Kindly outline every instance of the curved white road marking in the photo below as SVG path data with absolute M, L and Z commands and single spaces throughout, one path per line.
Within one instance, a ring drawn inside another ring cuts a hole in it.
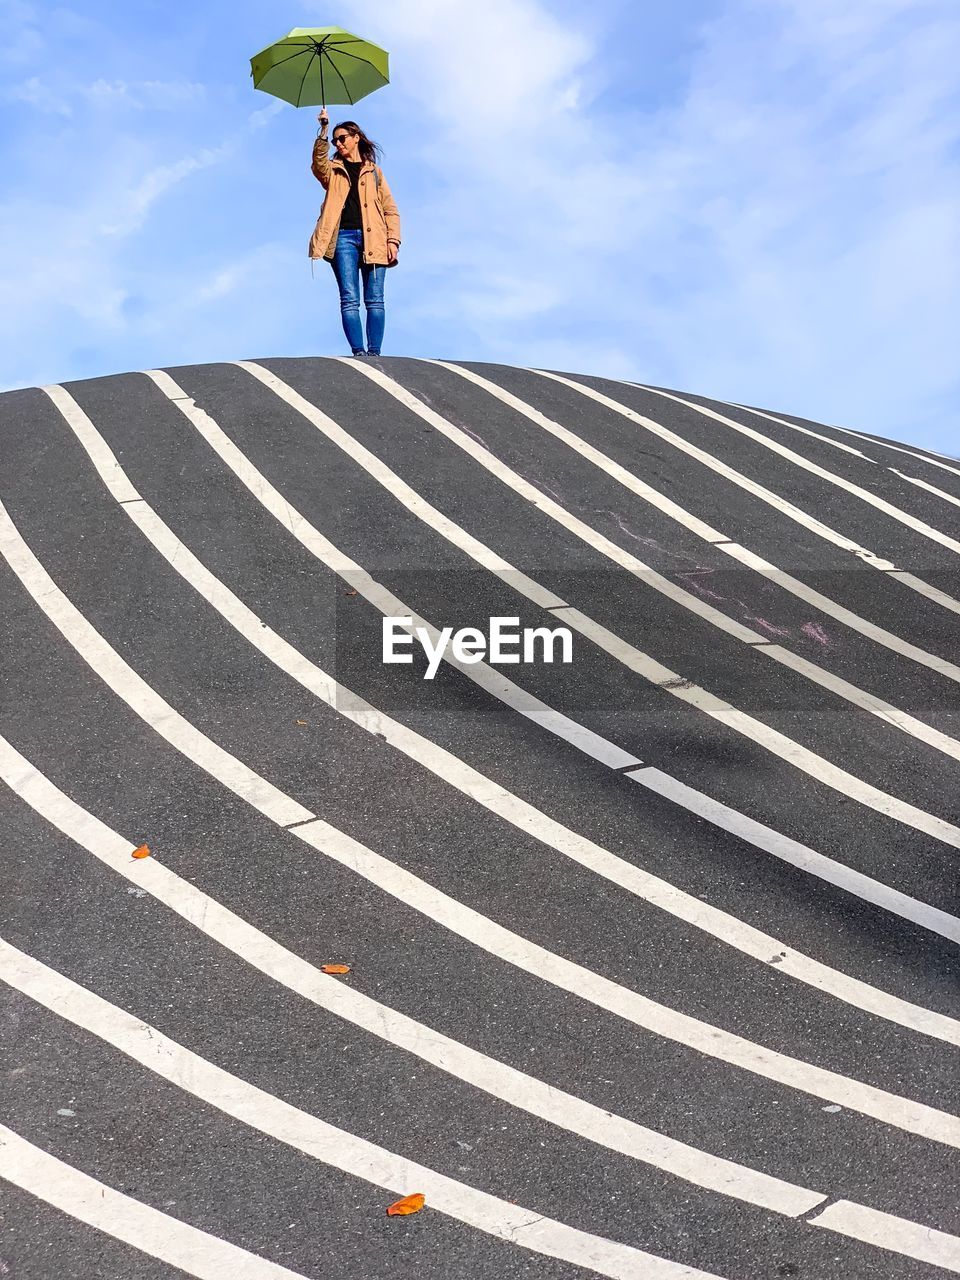
M 38 1147 L 0 1123 L 0 1178 L 93 1228 L 201 1280 L 257 1280 L 307 1280 L 304 1276 L 212 1235 L 102 1183 Z
M 560 1258 L 618 1280 L 718 1280 L 713 1275 L 568 1226 L 492 1196 L 335 1127 L 203 1059 L 144 1022 L 0 939 L 0 979 L 63 1019 L 100 1038 L 151 1071 L 243 1123 L 344 1172 L 403 1195 L 415 1187 L 426 1195 L 427 1206 L 483 1231 L 547 1256 Z M 812 1224 L 909 1256 L 919 1256 L 951 1269 L 960 1239 L 853 1202 L 842 1201 L 819 1214 Z
M 632 670 L 661 687 L 678 682 L 670 691 L 680 700 L 686 702 L 754 742 L 818 781 L 872 809 L 956 848 L 960 848 L 960 827 L 877 788 L 813 752 L 763 722 L 759 721 L 692 682 L 686 682 L 573 608 L 560 607 L 552 610 L 552 615 L 592 641 Z
M 943 454 L 938 454 L 934 457 L 882 440 L 873 438 L 847 428 L 836 426 L 833 428 L 855 437 L 873 445 L 901 453 L 944 470 L 960 475 L 960 465 L 956 465 L 957 460 Z
M 662 1005 L 530 942 L 445 894 L 323 821 L 310 815 L 289 830 L 291 834 L 482 949 L 533 975 L 631 1022 L 702 1053 L 922 1136 L 960 1149 L 960 1118 L 774 1051 Z M 290 798 L 206 738 L 153 692 L 69 601 L 32 554 L 0 503 L 0 550 L 41 609 L 110 689 L 161 736 L 240 797 L 268 816 Z
M 875 882 L 865 887 L 860 873 L 788 837 L 757 824 L 753 819 L 691 788 L 676 778 L 653 767 L 641 767 L 627 774 L 637 782 L 667 799 L 679 804 L 713 824 L 747 841 L 799 869 L 869 901 L 917 924 L 922 924 L 930 908 L 902 895 L 896 890 Z M 960 943 L 957 917 L 948 917 L 937 932 Z M 948 928 L 948 921 L 954 921 L 953 926 Z
M 637 383 L 638 387 L 651 393 L 684 405 L 712 419 L 749 438 L 790 462 L 861 500 L 908 528 L 960 555 L 960 542 L 918 518 L 856 484 L 809 460 L 777 441 L 712 409 L 668 392 Z
M 770 964 L 776 956 L 779 971 L 841 1000 L 916 1031 L 960 1046 L 960 1023 L 863 983 L 789 948 L 776 939 L 631 864 L 558 823 L 434 743 L 387 716 L 338 683 L 271 629 L 195 557 L 142 498 L 131 499 L 132 486 L 112 452 L 78 406 L 61 405 L 75 419 L 72 424 L 107 488 L 137 528 L 173 569 L 250 644 L 324 703 L 366 731 L 381 738 L 485 808 L 585 868 L 759 961 Z M 743 840 L 884 908 L 960 943 L 960 921 L 863 876 L 688 788 L 669 796 L 669 787 L 682 785 L 656 770 L 640 770 L 632 775 L 636 780 Z
M 913 1223 L 909 1224 L 875 1209 L 845 1201 L 839 1201 L 807 1221 L 813 1225 L 838 1231 L 849 1237 L 870 1243 L 956 1273 L 960 1273 L 960 1239 L 927 1226 Z
M 135 846 L 67 796 L 8 743 L 0 737 L 0 778 L 45 820 L 134 886 L 140 887 L 205 935 L 274 981 L 313 1004 L 495 1098 L 608 1149 L 653 1166 L 695 1185 L 793 1218 L 806 1214 L 827 1198 L 826 1194 L 801 1187 L 671 1138 L 583 1100 L 478 1051 L 345 985 L 341 980 L 327 975 L 166 867 L 156 856 L 140 861 L 131 858 Z
M 673 432 L 625 405 L 583 384 L 545 370 L 533 370 L 540 375 L 562 383 L 602 404 L 659 437 L 759 499 L 824 540 L 849 552 L 871 568 L 890 573 L 919 593 L 946 607 L 960 609 L 960 603 L 911 575 L 898 572 L 894 564 L 829 527 L 778 495 Z M 646 390 L 653 390 L 640 384 L 631 384 Z
M 303 1276 L 179 1220 L 105 1184 L 34 1145 L 6 1126 L 0 1123 L 0 1177 L 73 1218 L 174 1267 L 199 1280 L 308 1280 Z
M 478 386 L 571 447 L 575 452 L 595 465 L 623 486 L 707 543 L 765 577 L 776 585 L 877 643 L 960 683 L 960 667 L 913 644 L 856 614 L 846 607 L 818 592 L 759 555 L 730 539 L 642 480 L 576 434 L 512 393 L 469 369 L 445 361 L 425 360 L 422 362 L 441 366 Z M 561 383 L 643 424 L 648 420 L 590 388 L 546 371 L 525 370 Z M 576 536 L 584 537 L 576 523 L 563 524 Z M 539 507 L 554 518 L 559 517 L 539 503 Z M 604 546 L 592 543 L 603 554 L 607 554 Z M 459 438 L 452 434 L 448 437 L 459 444 Z
M 62 388 L 50 388 L 57 393 L 56 402 L 76 432 L 108 488 L 145 535 L 178 571 L 185 562 L 193 567 L 193 584 L 206 596 L 220 602 L 215 605 L 228 620 L 271 659 L 339 711 L 344 697 L 357 703 L 360 717 L 356 722 L 368 729 L 373 708 L 340 688 L 278 636 L 270 647 L 263 647 L 256 638 L 258 629 L 266 641 L 268 629 L 195 559 L 141 498 L 121 498 L 121 494 L 136 493 L 107 445 L 83 411 Z M 685 805 L 700 816 L 711 812 L 717 825 L 728 831 L 738 828 L 741 836 L 765 851 L 818 875 L 830 868 L 829 881 L 950 939 L 960 942 L 960 921 L 806 848 L 766 827 L 690 789 L 679 789 L 675 795 L 692 797 L 697 803 Z M 329 556 L 330 544 L 291 507 L 202 410 L 184 396 L 182 410 L 202 432 L 209 432 L 211 447 L 223 446 L 236 474 L 266 509 L 316 556 Z M 435 755 L 440 749 L 428 744 L 431 754 L 414 756 L 443 777 L 454 776 L 469 768 L 459 762 L 451 769 L 453 757 Z M 474 798 L 486 804 L 491 783 L 475 772 L 460 773 Z M 609 742 L 603 761 L 616 769 L 617 752 L 625 766 L 642 764 Z M 408 745 L 416 741 L 422 752 L 426 741 L 413 734 L 402 740 L 389 720 L 393 736 L 390 740 L 411 755 Z M 166 394 L 179 387 L 166 374 L 153 379 Z M 556 823 L 549 831 L 559 833 L 566 845 L 569 834 Z M 341 561 L 331 557 L 324 561 L 338 572 Z M 522 811 L 523 825 L 529 825 L 530 814 Z M 568 739 L 581 749 L 591 752 L 578 741 Z M 113 486 L 117 476 L 121 476 L 124 484 Z M 600 873 L 615 878 L 610 868 Z M 399 601 L 396 605 L 403 613 L 407 608 Z M 349 573 L 346 580 L 354 582 L 356 575 Z M 566 846 L 561 850 L 576 857 Z M 651 888 L 663 882 L 653 881 Z
M 843 443 L 823 434 L 767 412 L 735 402 L 716 401 L 716 402 L 743 410 L 785 426 L 797 432 L 818 440 L 836 449 L 857 457 L 870 464 L 877 465 L 876 460 L 869 457 L 857 448 Z M 649 389 L 645 384 L 633 382 L 629 384 L 643 389 Z
M 941 489 L 921 479 L 907 475 L 896 468 L 890 467 L 886 469 L 904 480 L 933 494 L 955 506 L 960 506 L 960 498 Z
M 425 1193 L 428 1207 L 486 1233 L 535 1252 L 589 1268 L 615 1280 L 702 1278 L 717 1279 L 708 1273 L 663 1259 L 626 1245 L 583 1232 L 469 1186 L 332 1125 L 235 1076 L 180 1045 L 156 1029 L 0 939 L 0 979 L 65 1020 L 98 1037 L 175 1086 L 237 1120 L 317 1160 L 396 1194 Z
M 887 575 L 911 588 L 942 607 L 960 615 L 960 601 L 946 593 L 941 591 L 907 571 L 893 570 Z
M 552 614 L 646 680 L 744 736 L 801 771 L 859 803 L 960 849 L 960 827 L 873 786 L 670 670 L 590 618 L 559 602 L 550 609 Z M 148 371 L 148 375 L 192 423 L 207 442 L 259 500 L 318 558 L 350 581 L 358 592 L 386 614 L 412 616 L 414 625 L 425 626 L 435 640 L 437 631 L 334 547 L 277 492 L 215 422 L 163 371 Z M 448 433 L 456 430 L 462 447 L 500 478 L 507 473 L 510 486 L 568 526 L 575 518 L 441 417 L 379 371 L 357 364 L 357 368 L 400 401 Z M 247 361 L 239 363 L 300 413 L 327 433 L 347 434 L 328 416 L 268 371 Z M 960 760 L 960 743 L 858 690 L 861 705 L 901 728 L 910 719 L 918 736 L 935 735 L 937 747 Z M 647 580 L 653 570 L 585 525 L 581 526 L 591 541 L 606 543 L 609 556 Z M 502 580 L 524 594 L 523 584 L 516 584 L 512 567 L 500 560 Z M 467 550 L 472 537 L 461 530 L 458 544 Z M 386 471 L 385 465 L 370 455 L 370 469 Z M 725 630 L 740 626 L 720 614 Z M 804 660 L 798 658 L 789 664 L 804 673 Z M 472 671 L 482 673 L 485 664 L 478 662 Z M 836 687 L 839 678 L 830 677 L 830 687 Z M 533 584 L 542 598 L 546 589 Z M 697 601 L 697 613 L 708 607 Z M 761 645 L 764 638 L 750 632 Z M 495 554 L 483 546 L 487 558 Z M 68 394 L 57 388 L 59 398 Z
M 882 465 L 859 450 L 829 437 L 767 412 L 734 402 L 719 402 L 728 404 L 785 426 L 829 445 L 837 449 L 859 457 L 863 461 L 876 465 Z M 956 506 L 960 506 L 960 498 L 916 477 L 910 476 L 893 467 L 884 468 L 902 479 L 939 497 Z M 960 475 L 960 469 L 950 467 L 910 450 L 898 448 L 880 441 L 868 441 L 871 443 L 887 447 Z M 643 384 L 634 383 L 632 384 L 642 388 Z M 868 437 L 858 436 L 866 441 Z
M 666 579 L 634 556 L 622 550 L 616 561 L 648 585 L 714 626 L 897 729 L 960 761 L 960 741 L 774 643 L 731 619 L 711 605 Z M 252 362 L 237 362 L 309 421 L 377 481 L 410 512 L 534 603 L 541 603 L 545 590 L 426 502 L 394 472 L 329 417 L 274 374 Z M 378 369 L 350 364 L 445 435 L 483 465 L 494 456 L 464 432 Z M 624 664 L 682 699 L 691 700 L 694 686 L 688 682 L 686 691 L 670 688 L 670 683 L 679 679 L 646 655 L 594 621 L 589 619 L 586 635 Z M 646 490 L 642 497 L 656 492 L 559 425 L 537 413 L 535 421 L 634 491 Z M 542 493 L 536 489 L 537 507 L 556 520 L 563 511 L 563 525 L 584 541 L 585 525 L 556 503 L 544 506 Z M 518 489 L 519 475 L 502 464 L 493 473 L 529 501 L 532 486 Z M 726 537 L 698 520 L 694 532 L 711 544 Z M 583 614 L 576 610 L 568 616 L 556 604 L 551 609 L 576 628 Z M 614 545 L 594 531 L 593 546 L 606 556 Z M 471 373 L 469 379 L 496 393 L 495 386 Z M 516 409 L 523 403 L 507 392 L 499 396 Z

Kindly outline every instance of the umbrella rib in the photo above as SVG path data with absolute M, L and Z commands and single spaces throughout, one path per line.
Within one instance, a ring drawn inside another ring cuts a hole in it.
M 342 74 L 337 67 L 331 55 L 327 53 L 324 48 L 321 55 L 328 57 L 331 62 L 332 67 L 340 79 L 347 97 L 348 101 L 351 106 L 356 105 Z
M 347 57 L 363 62 L 368 65 L 373 66 L 376 71 L 375 65 L 370 59 L 364 58 L 362 56 L 350 53 L 348 51 L 340 49 L 339 46 L 332 46 L 338 49 L 337 51 L 338 56 Z
M 308 61 L 301 82 L 297 97 L 297 106 L 301 106 L 301 100 L 303 91 L 303 87 L 307 76 L 312 65 L 312 57 Z
M 271 65 L 265 74 L 288 61 L 296 57 L 302 56 L 303 52 L 313 51 L 314 45 L 304 45 L 299 47 L 298 52 L 281 59 Z

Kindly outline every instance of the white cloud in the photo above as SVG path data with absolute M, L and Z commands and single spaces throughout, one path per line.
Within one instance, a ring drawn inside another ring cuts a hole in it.
M 210 273 L 174 304 L 180 313 L 226 298 L 242 289 L 246 291 L 253 286 L 256 293 L 261 296 L 265 286 L 269 287 L 270 274 L 281 266 L 290 253 L 288 247 L 278 242 L 271 242 L 257 247 Z
M 217 148 L 205 148 L 194 154 L 183 157 L 172 164 L 162 165 L 149 170 L 136 184 L 117 193 L 111 203 L 111 221 L 101 224 L 98 229 L 101 235 L 126 236 L 141 228 L 156 201 L 174 187 L 197 172 L 220 163 L 236 151 L 238 141 L 232 138 Z
M 11 102 L 22 102 L 31 106 L 44 113 L 55 115 L 69 116 L 73 114 L 72 107 L 61 99 L 36 75 L 23 82 L 11 85 L 2 92 L 2 98 Z
M 892 432 L 941 432 L 958 391 L 953 336 L 960 330 L 957 148 L 960 118 L 954 51 L 960 43 L 960 14 L 950 0 L 728 0 L 717 19 L 703 26 L 676 98 L 655 110 L 607 109 L 602 50 L 619 35 L 605 28 L 603 9 L 563 17 L 533 0 L 498 0 L 481 8 L 413 0 L 372 10 L 403 76 L 404 114 L 415 113 L 412 139 L 425 180 L 401 212 L 416 231 L 405 239 L 407 270 L 425 272 L 435 295 L 426 305 L 460 355 L 527 364 L 533 352 L 569 350 L 572 369 L 636 377 Z
M 251 129 L 258 129 L 265 127 L 273 118 L 287 109 L 286 103 L 278 99 L 270 99 L 266 105 L 251 113 L 248 117 L 248 124 Z
M 176 110 L 199 101 L 205 95 L 205 88 L 202 84 L 178 81 L 149 81 L 129 82 L 121 80 L 109 81 L 101 78 L 88 85 L 79 86 L 77 92 L 94 104 L 112 106 L 120 105 L 137 110 Z
M 32 76 L 21 82 L 12 84 L 1 91 L 0 95 L 8 101 L 28 104 L 42 113 L 73 116 L 75 104 L 85 109 L 143 111 L 178 111 L 201 100 L 206 92 L 204 85 L 188 82 L 149 81 L 129 82 L 121 80 L 108 81 L 102 78 L 89 82 L 77 81 L 61 73 L 55 77 Z

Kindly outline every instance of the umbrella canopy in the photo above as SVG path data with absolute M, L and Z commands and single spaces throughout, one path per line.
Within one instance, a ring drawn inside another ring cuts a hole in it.
M 255 87 L 298 106 L 354 103 L 389 82 L 388 55 L 385 50 L 339 27 L 330 26 L 317 28 L 294 28 L 284 37 L 251 58 L 251 72 Z

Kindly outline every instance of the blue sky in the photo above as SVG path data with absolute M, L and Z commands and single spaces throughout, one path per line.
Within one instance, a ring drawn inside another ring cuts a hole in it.
M 390 49 L 392 84 L 351 108 L 331 108 L 332 120 L 353 116 L 384 149 L 383 167 L 400 206 L 404 235 L 400 266 L 388 274 L 386 353 L 497 361 L 633 379 L 783 410 L 960 454 L 960 76 L 960 9 L 955 0 L 592 0 L 592 4 L 522 0 L 373 0 L 349 5 L 95 0 L 72 6 L 0 0 L 0 389 L 183 363 L 345 351 L 332 272 L 320 262 L 312 279 L 305 250 L 323 192 L 308 170 L 317 109 L 296 109 L 251 89 L 249 57 L 293 26 L 339 24 Z

